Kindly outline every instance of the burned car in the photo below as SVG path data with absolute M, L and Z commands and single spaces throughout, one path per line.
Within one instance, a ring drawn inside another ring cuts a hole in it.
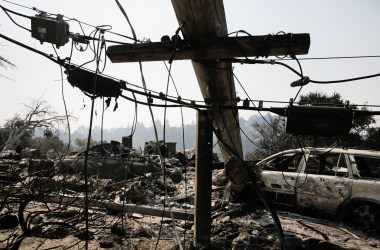
M 161 168 L 156 162 L 151 161 L 149 157 L 146 157 L 131 149 L 125 149 L 118 143 L 115 142 L 111 143 L 106 143 L 94 146 L 87 151 L 84 151 L 71 156 L 64 157 L 55 163 L 59 173 L 64 174 L 84 174 L 85 158 L 87 152 L 88 157 L 87 162 L 87 175 L 97 175 L 101 178 L 108 178 L 116 180 L 120 180 L 148 173 L 160 172 Z
M 303 210 L 321 212 L 343 219 L 347 219 L 359 228 L 371 232 L 380 232 L 380 152 L 376 151 L 341 148 L 300 148 L 280 152 L 264 159 L 257 163 L 259 177 L 265 193 L 274 203 L 284 205 Z

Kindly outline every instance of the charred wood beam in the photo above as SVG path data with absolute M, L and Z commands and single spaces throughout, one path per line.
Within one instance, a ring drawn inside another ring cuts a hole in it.
M 229 37 L 193 39 L 174 41 L 153 42 L 145 43 L 118 45 L 110 46 L 107 50 L 107 55 L 113 63 L 128 62 L 177 60 L 182 60 L 186 59 L 197 60 L 224 59 L 238 57 L 263 57 L 274 56 L 297 55 L 307 54 L 310 46 L 310 34 L 281 34 L 279 35 L 251 36 Z
M 175 219 L 184 220 L 194 220 L 194 214 L 191 212 L 173 208 L 160 208 L 148 206 L 132 204 L 123 204 L 118 202 L 108 201 L 101 201 L 93 199 L 89 201 L 89 205 L 93 208 L 105 208 L 117 212 L 133 213 L 137 213 L 148 216 L 153 216 L 171 218 L 171 214 Z M 84 197 L 79 196 L 59 195 L 47 195 L 43 197 L 43 201 L 46 202 L 65 204 L 73 206 L 84 207 Z

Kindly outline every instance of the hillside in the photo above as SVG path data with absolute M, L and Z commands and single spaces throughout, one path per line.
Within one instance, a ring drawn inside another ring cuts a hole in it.
M 169 122 L 165 126 L 166 131 L 165 138 L 166 142 L 177 142 L 176 150 L 179 151 L 186 149 L 195 147 L 196 123 L 184 124 L 183 128 L 178 126 L 171 126 Z M 99 127 L 94 127 L 92 131 L 92 136 L 94 140 L 101 141 L 103 135 L 103 141 L 109 142 L 112 140 L 122 142 L 122 137 L 130 135 L 133 127 L 129 125 L 125 127 L 106 129 L 102 129 Z M 250 140 L 252 137 L 252 122 L 255 120 L 259 121 L 264 119 L 257 115 L 253 115 L 248 119 L 240 118 L 241 135 L 244 154 L 251 152 L 255 149 L 255 145 L 252 144 Z M 133 135 L 133 147 L 143 149 L 146 141 L 155 141 L 154 126 L 147 126 L 142 123 L 138 123 L 134 134 Z M 87 138 L 88 132 L 88 126 L 80 126 L 71 133 L 71 139 L 72 141 L 78 138 Z M 164 124 L 160 121 L 156 121 L 157 132 L 159 140 L 163 140 L 163 132 Z M 67 133 L 61 132 L 59 137 L 67 143 L 69 137 Z M 220 148 L 216 145 L 213 152 L 220 154 Z M 214 137 L 214 142 L 217 142 L 216 137 Z M 39 137 L 39 132 L 35 134 Z

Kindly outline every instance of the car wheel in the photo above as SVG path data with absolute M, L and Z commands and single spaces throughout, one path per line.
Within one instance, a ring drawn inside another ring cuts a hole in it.
M 368 232 L 380 232 L 380 213 L 379 209 L 380 207 L 374 205 L 368 204 L 361 204 L 363 205 L 356 206 L 352 211 L 354 225 L 359 229 Z

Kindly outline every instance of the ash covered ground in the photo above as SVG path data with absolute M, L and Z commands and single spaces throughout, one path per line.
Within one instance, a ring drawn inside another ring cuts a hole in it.
M 178 160 L 167 161 L 165 172 L 144 173 L 143 175 L 131 175 L 128 179 L 118 181 L 97 176 L 89 176 L 87 199 L 84 178 L 79 174 L 70 175 L 56 174 L 51 176 L 31 175 L 28 166 L 28 162 L 9 160 L 1 160 L 1 182 L 0 249 L 83 249 L 87 247 L 91 249 L 197 249 L 194 245 L 194 161 L 184 166 Z M 211 243 L 197 248 L 206 249 L 281 249 L 281 239 L 278 227 L 266 207 L 256 200 L 246 199 L 233 202 L 225 198 L 225 187 L 229 184 L 222 169 L 214 169 L 213 173 L 211 227 Z M 380 235 L 371 235 L 355 229 L 348 223 L 325 218 L 296 213 L 282 208 L 276 208 L 284 235 L 285 249 L 378 249 L 380 245 Z M 86 241 L 86 225 L 88 229 L 88 240 Z M 89 202 L 86 210 L 85 200 Z

